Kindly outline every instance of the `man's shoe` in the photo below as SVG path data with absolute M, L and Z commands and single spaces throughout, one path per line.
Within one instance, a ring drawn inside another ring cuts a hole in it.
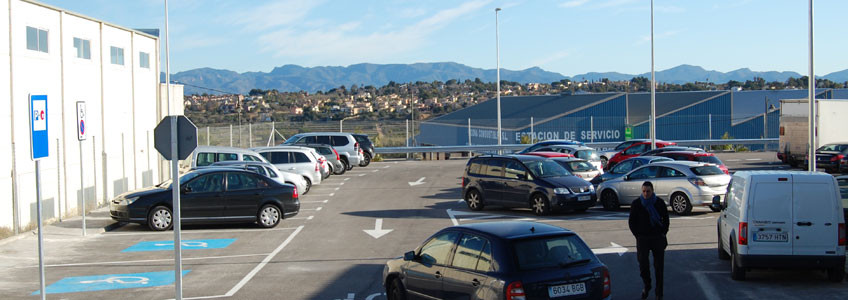
M 663 296 L 661 295 L 656 295 L 656 300 L 662 300 L 663 298 Z
M 648 298 L 648 294 L 650 289 L 646 288 L 643 288 L 641 294 L 641 299 L 646 299 Z

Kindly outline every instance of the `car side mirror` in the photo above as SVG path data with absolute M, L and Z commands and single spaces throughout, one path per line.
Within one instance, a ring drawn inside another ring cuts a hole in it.
M 415 259 L 415 252 L 413 251 L 409 251 L 404 254 L 403 259 L 405 261 L 414 261 Z
M 630 180 L 630 177 L 628 175 L 624 175 L 626 176 L 623 176 L 623 180 L 626 181 Z
M 721 203 L 721 197 L 717 195 L 712 198 L 712 202 L 710 206 L 710 208 L 714 211 L 719 211 L 723 209 L 723 207 Z
M 181 193 L 186 194 L 191 192 L 192 191 L 191 187 L 185 186 L 181 188 Z
M 523 180 L 528 180 L 528 178 L 527 174 L 518 174 L 518 179 Z

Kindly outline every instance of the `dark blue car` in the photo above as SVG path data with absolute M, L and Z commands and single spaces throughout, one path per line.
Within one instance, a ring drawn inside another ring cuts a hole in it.
M 612 169 L 601 175 L 592 179 L 591 183 L 596 186 L 603 182 L 623 176 L 629 172 L 643 165 L 649 164 L 653 162 L 670 161 L 673 159 L 667 157 L 653 156 L 637 156 L 623 161 L 615 165 Z
M 417 299 L 609 299 L 611 295 L 610 273 L 607 268 L 576 233 L 556 226 L 532 222 L 490 222 L 449 227 L 438 232 L 413 251 L 408 252 L 401 258 L 388 261 L 383 272 L 383 282 L 388 300 Z

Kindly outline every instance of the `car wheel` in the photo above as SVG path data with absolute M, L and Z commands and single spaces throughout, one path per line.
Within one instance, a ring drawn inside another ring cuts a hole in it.
M 334 169 L 334 174 L 336 175 L 340 175 L 344 174 L 347 171 L 343 164 L 342 168 Z
M 304 179 L 306 183 L 306 187 L 304 192 L 302 193 L 304 194 L 308 193 L 310 191 L 311 187 L 312 184 L 310 179 L 306 177 L 304 177 Z
M 611 210 L 619 210 L 620 206 L 617 195 L 614 191 L 608 189 L 602 192 L 601 202 L 605 210 L 613 211 Z
M 163 231 L 167 230 L 171 228 L 173 224 L 173 219 L 171 209 L 165 206 L 156 206 L 148 213 L 147 223 L 150 229 L 156 231 Z
M 372 159 L 370 154 L 366 153 L 364 153 L 363 158 L 359 165 L 361 167 L 365 167 L 369 165 Z
M 341 157 L 340 159 L 341 159 L 343 165 L 346 170 L 351 170 L 352 168 L 352 167 L 348 161 L 349 160 L 345 157 Z
M 531 198 L 531 208 L 536 215 L 541 216 L 548 215 L 551 209 L 550 204 L 547 198 L 544 195 L 536 193 Z
M 692 206 L 688 198 L 685 194 L 679 192 L 675 193 L 671 196 L 671 203 L 672 209 L 676 214 L 681 215 L 687 215 L 691 214 Z
M 258 213 L 257 217 L 257 221 L 259 225 L 265 228 L 272 228 L 276 226 L 280 222 L 282 214 L 280 210 L 277 206 L 271 204 L 267 204 L 262 207 Z
M 726 260 L 730 259 L 730 255 L 723 249 L 723 244 L 720 232 L 718 234 L 718 243 L 717 248 L 718 254 L 718 258 L 722 260 Z
M 406 292 L 404 287 L 402 283 L 399 278 L 394 278 L 391 282 L 387 290 L 387 299 L 392 300 L 406 300 Z
M 746 274 L 746 273 L 745 269 L 739 266 L 738 255 L 735 250 L 736 249 L 733 249 L 731 255 L 731 278 L 734 280 L 741 281 L 745 280 Z
M 827 270 L 828 278 L 831 282 L 842 282 L 845 276 L 845 271 L 844 266 L 839 266 L 837 267 L 831 268 Z
M 466 202 L 470 210 L 477 211 L 479 211 L 483 209 L 484 205 L 483 200 L 479 192 L 475 189 L 470 189 L 466 194 Z

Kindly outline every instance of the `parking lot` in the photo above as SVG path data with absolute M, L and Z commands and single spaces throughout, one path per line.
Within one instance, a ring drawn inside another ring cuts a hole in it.
M 467 159 L 454 159 L 445 161 L 393 161 L 379 162 L 330 177 L 301 198 L 301 211 L 296 217 L 284 220 L 274 229 L 263 229 L 256 225 L 196 225 L 183 227 L 183 294 L 185 298 L 284 299 L 315 299 L 364 300 L 385 299 L 381 279 L 384 262 L 413 249 L 437 230 L 452 225 L 503 220 L 532 220 L 570 229 L 578 233 L 611 269 L 613 296 L 617 299 L 638 299 L 641 286 L 635 255 L 635 240 L 627 227 L 627 208 L 612 212 L 596 207 L 584 212 L 537 217 L 528 210 L 488 208 L 481 212 L 471 212 L 461 200 L 460 178 Z M 79 220 L 72 219 L 45 228 L 46 283 L 49 299 L 111 299 L 120 298 L 169 299 L 174 298 L 173 232 L 153 232 L 141 225 L 110 226 L 108 231 L 92 229 L 85 238 L 72 225 Z M 666 260 L 666 299 L 848 299 L 848 283 L 829 283 L 824 272 L 757 270 L 750 272 L 746 282 L 730 280 L 730 262 L 718 259 L 716 251 L 716 214 L 705 208 L 696 208 L 689 217 L 672 216 Z M 36 235 L 0 242 L 0 293 L 3 299 L 34 299 L 39 289 Z M 718 155 L 731 170 L 776 170 L 789 168 L 777 161 L 773 153 L 732 153 Z M 112 224 L 108 219 L 94 217 L 89 225 L 98 226 Z

